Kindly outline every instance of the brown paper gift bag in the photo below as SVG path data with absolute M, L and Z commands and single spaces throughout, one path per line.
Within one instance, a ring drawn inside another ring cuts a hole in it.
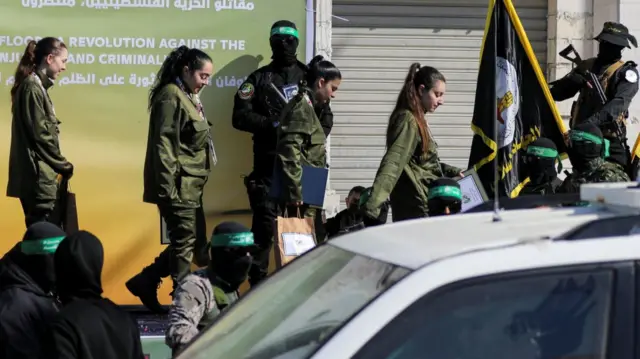
M 296 217 L 288 217 L 285 210 L 284 217 L 278 216 L 276 220 L 275 232 L 275 242 L 276 246 L 275 255 L 276 268 L 279 269 L 300 255 L 316 246 L 315 230 L 314 225 L 314 219 L 311 217 L 301 217 L 299 209 Z

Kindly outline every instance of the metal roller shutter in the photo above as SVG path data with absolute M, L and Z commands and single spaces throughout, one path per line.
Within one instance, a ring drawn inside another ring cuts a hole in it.
M 344 197 L 354 185 L 370 186 L 385 150 L 385 133 L 389 116 L 410 64 L 415 62 L 436 67 L 447 76 L 447 92 L 444 105 L 436 113 L 429 116 L 429 122 L 434 136 L 440 147 L 440 157 L 447 163 L 466 168 L 472 136 L 470 125 L 472 115 L 480 49 L 485 24 L 488 0 L 333 0 L 333 14 L 348 20 L 333 19 L 332 61 L 341 69 L 344 81 L 332 105 L 335 118 L 331 139 L 331 187 Z M 514 4 L 543 70 L 545 66 L 547 35 L 547 0 L 513 0 Z

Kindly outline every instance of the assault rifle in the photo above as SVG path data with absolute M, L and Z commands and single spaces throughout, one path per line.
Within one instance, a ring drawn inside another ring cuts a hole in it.
M 575 48 L 570 43 L 566 48 L 559 52 L 560 56 L 576 65 L 575 73 L 582 77 L 585 86 L 587 86 L 591 91 L 595 90 L 602 105 L 605 105 L 608 101 L 604 90 L 596 74 L 595 74 L 583 65 L 583 61 Z M 627 162 L 625 170 L 632 180 L 635 180 L 637 172 L 631 162 L 631 150 L 628 145 L 626 136 L 618 117 L 615 117 L 612 122 L 611 125 L 617 136 L 621 141 L 627 156 Z M 627 112 L 624 116 L 628 116 Z

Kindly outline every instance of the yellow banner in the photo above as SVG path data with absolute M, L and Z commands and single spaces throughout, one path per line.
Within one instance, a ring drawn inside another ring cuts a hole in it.
M 207 116 L 214 124 L 212 131 L 219 162 L 213 170 L 205 191 L 204 203 L 209 233 L 220 221 L 237 220 L 250 227 L 250 213 L 242 176 L 251 172 L 252 160 L 251 136 L 231 128 L 231 116 L 234 94 L 247 75 L 270 61 L 271 53 L 268 41 L 271 25 L 282 17 L 286 8 L 286 19 L 297 23 L 300 35 L 299 55 L 305 52 L 305 2 L 298 0 L 164 0 L 142 1 L 116 0 L 13 0 L 0 3 L 0 110 L 0 183 L 6 190 L 11 124 L 10 89 L 15 69 L 29 40 L 49 36 L 59 37 L 67 44 L 70 54 L 67 68 L 50 92 L 60 123 L 62 153 L 75 165 L 75 174 L 71 181 L 72 191 L 76 193 L 80 227 L 96 234 L 104 243 L 106 260 L 103 275 L 105 295 L 120 304 L 139 304 L 125 289 L 124 282 L 154 260 L 164 247 L 160 243 L 160 219 L 156 207 L 142 202 L 143 181 L 142 176 L 148 129 L 147 102 L 149 87 L 165 56 L 174 48 L 181 45 L 200 48 L 213 57 L 215 74 L 211 84 L 201 95 Z M 24 218 L 19 200 L 0 196 L 0 227 L 3 239 L 0 243 L 0 253 L 5 254 L 24 234 Z M 162 290 L 164 303 L 168 302 L 170 279 Z

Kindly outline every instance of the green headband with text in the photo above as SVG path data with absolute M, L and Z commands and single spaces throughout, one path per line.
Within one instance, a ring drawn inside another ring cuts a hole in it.
M 56 250 L 61 241 L 66 237 L 63 236 L 57 237 L 47 238 L 36 240 L 27 240 L 21 242 L 21 250 L 23 254 L 30 255 L 40 255 L 53 254 Z
M 534 146 L 528 146 L 526 151 L 528 155 L 532 155 L 537 157 L 550 158 L 557 158 L 558 154 L 557 150 L 550 148 Z
M 211 247 L 245 247 L 254 245 L 254 237 L 252 232 L 243 232 L 239 233 L 233 233 L 217 234 L 213 235 L 211 242 Z
M 461 200 L 462 198 L 462 194 L 461 189 L 453 186 L 440 186 L 429 189 L 428 195 L 428 199 L 431 199 L 439 197 L 450 197 L 455 198 Z
M 295 29 L 291 27 L 276 27 L 271 30 L 271 35 L 269 36 L 280 35 L 286 35 L 293 36 L 297 38 L 299 38 L 298 30 Z

